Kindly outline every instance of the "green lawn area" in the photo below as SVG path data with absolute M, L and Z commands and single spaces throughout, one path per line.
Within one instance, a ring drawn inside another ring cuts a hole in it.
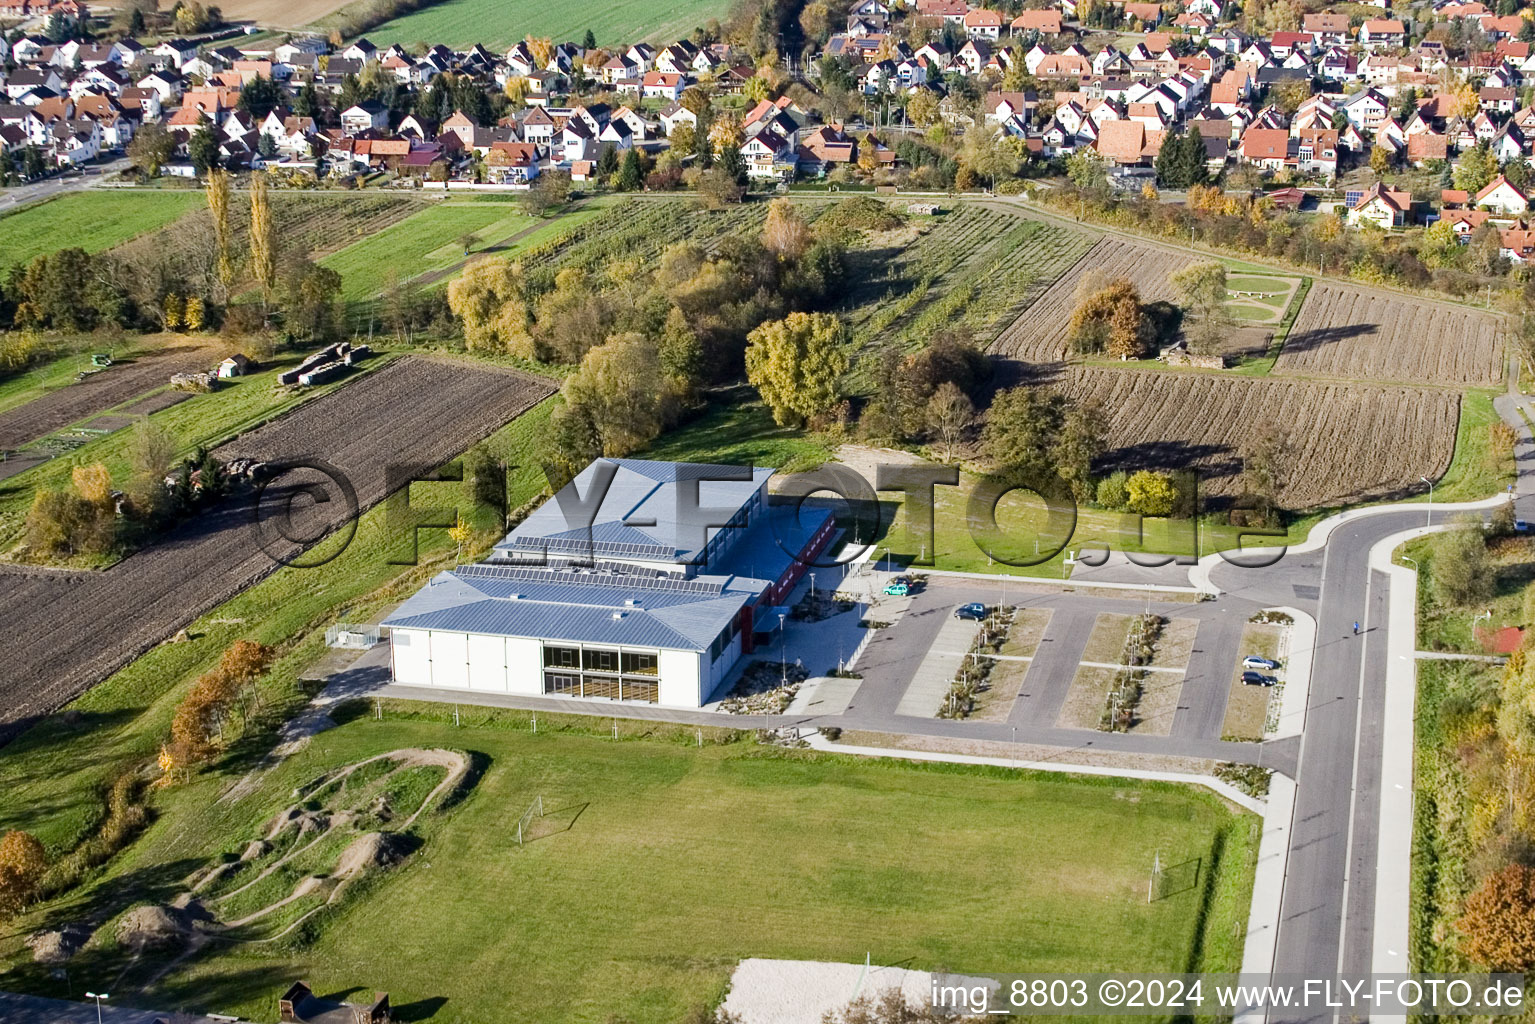
M 408 863 L 326 916 L 311 944 L 239 947 L 215 943 L 142 993 L 132 990 L 165 960 L 136 963 L 114 986 L 124 1001 L 212 1009 L 270 1020 L 276 995 L 299 976 L 321 991 L 388 989 L 396 1009 L 433 1007 L 432 1021 L 678 1021 L 690 1008 L 719 1000 L 735 963 L 747 955 L 977 970 L 1236 970 L 1250 895 L 1256 821 L 1205 792 L 1161 783 L 876 760 L 768 748 L 716 734 L 694 747 L 692 730 L 636 722 L 615 742 L 605 721 L 544 715 L 533 734 L 523 713 L 467 708 L 463 726 L 454 728 L 451 708 L 389 702 L 376 722 L 368 705 L 271 773 L 253 794 L 231 803 L 215 800 L 229 776 L 202 779 L 157 796 L 161 816 L 143 839 L 117 862 L 96 895 L 108 899 L 115 879 L 157 880 L 143 889 L 165 898 L 173 872 L 222 854 L 290 798 L 293 788 L 328 769 L 401 747 L 447 747 L 472 752 L 489 767 L 459 807 L 423 821 L 424 846 Z M 1188 887 L 1147 905 L 1146 885 L 1154 853 L 1164 865 L 1187 865 Z M 541 794 L 546 812 L 537 839 L 519 848 L 511 835 L 516 816 Z M 26 968 L 8 987 L 56 987 L 41 971 Z M 515 979 L 517 1011 L 506 1014 L 507 979 Z M 120 963 L 105 950 L 97 971 Z M 91 969 L 90 954 L 71 973 Z
M 1489 426 L 1500 418 L 1493 406 L 1494 391 L 1466 391 L 1462 397 L 1455 449 L 1451 464 L 1445 473 L 1435 484 L 1433 495 L 1434 501 L 1453 502 L 1481 499 L 1506 490 L 1514 478 L 1513 457 L 1497 458 L 1491 452 Z M 1409 500 L 1429 500 L 1426 492 Z
M 1286 293 L 1293 289 L 1297 279 L 1293 277 L 1266 276 L 1241 274 L 1227 277 L 1227 287 L 1232 290 L 1256 292 Z
M 515 205 L 495 202 L 445 201 L 439 205 L 423 210 L 321 260 L 321 264 L 342 274 L 344 298 L 353 301 L 370 298 L 385 290 L 391 271 L 403 279 L 445 269 L 466 258 L 458 239 L 471 231 L 477 238 L 470 252 L 486 248 L 539 222 Z
M 141 234 L 161 228 L 204 202 L 201 191 L 158 192 L 86 190 L 73 192 L 0 218 L 0 270 L 61 248 L 76 247 L 93 252 L 108 249 Z
M 962 471 L 960 486 L 934 488 L 934 540 L 926 555 L 936 558 L 935 569 L 1062 578 L 1068 553 L 1108 546 L 1120 550 L 1181 554 L 1193 554 L 1193 525 L 1189 520 L 1145 519 L 1137 538 L 1134 517 L 1084 506 L 1079 508 L 1068 540 L 1057 525 L 1051 523 L 1042 502 L 1026 492 L 1015 492 L 1003 498 L 995 511 L 1000 540 L 987 542 L 993 553 L 1013 561 L 1032 560 L 1042 555 L 1065 542 L 1063 549 L 1036 565 L 1013 565 L 991 559 L 972 535 L 966 509 L 978 478 Z M 1272 540 L 1233 527 L 1218 517 L 1208 517 L 1198 522 L 1200 555 L 1238 547 L 1239 533 L 1246 532 L 1243 548 L 1261 547 Z M 891 551 L 898 560 L 922 556 L 922 542 L 906 532 L 907 510 L 901 504 L 879 542 L 878 558 Z M 1292 524 L 1283 542 L 1296 543 L 1303 539 L 1316 518 L 1307 517 Z
M 833 458 L 832 449 L 820 438 L 794 428 L 777 426 L 765 405 L 753 398 L 718 399 L 705 414 L 668 432 L 634 457 L 657 460 L 694 461 L 721 464 L 768 466 L 791 471 L 812 469 Z
M 366 35 L 377 45 L 409 44 L 424 40 L 458 49 L 478 42 L 499 53 L 527 36 L 580 41 L 587 30 L 592 30 L 600 47 L 626 46 L 637 41 L 671 42 L 713 19 L 724 19 L 729 6 L 724 0 L 609 0 L 603 3 L 557 3 L 552 0 L 446 0 L 370 29 Z
M 73 848 L 97 825 L 101 815 L 100 789 L 123 767 L 152 756 L 166 737 L 174 706 L 194 679 L 237 639 L 253 639 L 279 647 L 279 656 L 264 686 L 265 699 L 275 711 L 299 698 L 298 676 L 323 650 L 323 627 L 335 621 L 366 621 L 404 598 L 433 573 L 452 564 L 453 548 L 443 529 L 419 532 L 419 567 L 388 564 L 384 507 L 378 506 L 361 516 L 354 540 L 339 556 L 312 569 L 286 567 L 190 624 L 186 642 L 159 645 L 70 704 L 82 719 L 72 726 L 55 716 L 8 744 L 0 761 L 0 830 L 25 825 L 55 852 Z M 509 474 L 508 495 L 511 508 L 521 505 L 546 486 L 535 455 L 552 406 L 546 401 L 491 436 L 486 443 L 518 469 Z M 479 532 L 464 557 L 471 560 L 500 537 L 497 515 L 467 502 L 460 483 L 415 483 L 411 498 L 422 505 L 457 505 Z

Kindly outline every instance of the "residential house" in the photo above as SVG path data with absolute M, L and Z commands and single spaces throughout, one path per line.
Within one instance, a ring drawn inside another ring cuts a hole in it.
M 1365 19 L 1360 28 L 1358 38 L 1359 44 L 1366 49 L 1374 49 L 1386 47 L 1403 47 L 1406 42 L 1406 27 L 1400 19 Z
M 382 104 L 372 99 L 349 107 L 340 114 L 342 128 L 354 134 L 372 129 L 387 129 L 389 124 L 389 110 Z
M 1510 216 L 1521 216 L 1530 210 L 1530 193 L 1515 186 L 1500 174 L 1497 178 L 1477 193 L 1473 199 L 1476 207 L 1488 210 L 1495 214 Z
M 966 11 L 962 21 L 966 35 L 973 40 L 997 41 L 1000 37 L 1004 19 L 1000 12 L 983 8 Z
M 1384 229 L 1403 226 L 1411 217 L 1412 199 L 1410 191 L 1397 190 L 1382 182 L 1377 182 L 1361 194 L 1347 211 L 1347 223 L 1356 226 L 1366 223 L 1372 223 Z
M 499 141 L 491 145 L 485 157 L 488 181 L 495 184 L 527 185 L 539 175 L 539 152 L 537 146 L 529 142 Z
M 1292 141 L 1288 131 L 1281 128 L 1262 128 L 1254 126 L 1244 132 L 1237 150 L 1238 159 L 1244 163 L 1252 164 L 1269 171 L 1283 170 L 1288 163 L 1292 166 L 1298 150 L 1298 140 L 1292 148 Z

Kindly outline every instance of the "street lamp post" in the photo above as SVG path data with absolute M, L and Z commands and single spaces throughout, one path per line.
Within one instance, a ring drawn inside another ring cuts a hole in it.
M 1420 480 L 1428 485 L 1428 510 L 1426 518 L 1426 526 L 1431 526 L 1432 518 L 1433 482 L 1425 476 L 1420 476 Z
M 780 625 L 781 655 L 781 685 L 786 685 L 786 645 L 785 614 L 779 613 Z
M 102 1023 L 102 1013 L 101 1004 L 103 1000 L 109 998 L 109 993 L 105 992 L 98 993 L 90 992 L 85 992 L 87 997 L 95 1000 L 98 1013 L 98 1024 Z
M 1413 569 L 1416 573 L 1418 570 L 1418 565 L 1417 561 L 1409 556 L 1403 555 L 1400 558 L 1405 562 L 1412 562 Z

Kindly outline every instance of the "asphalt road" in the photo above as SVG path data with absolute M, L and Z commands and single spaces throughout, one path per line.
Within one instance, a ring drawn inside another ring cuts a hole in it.
M 1388 595 L 1387 578 L 1367 565 L 1371 547 L 1396 533 L 1453 520 L 1454 514 L 1425 507 L 1420 510 L 1381 513 L 1338 526 L 1321 552 L 1282 561 L 1270 570 L 1245 570 L 1223 565 L 1210 574 L 1215 585 L 1264 602 L 1313 583 L 1320 589 L 1314 610 L 1296 599 L 1286 602 L 1313 612 L 1319 624 L 1307 713 L 1296 775 L 1297 789 L 1274 971 L 1320 978 L 1371 971 L 1381 785 Z M 1496 399 L 1499 414 L 1518 431 L 1516 514 L 1527 520 L 1535 518 L 1535 443 L 1515 409 L 1528 400 L 1507 394 Z M 1273 1022 L 1332 1020 L 1334 1012 L 1273 1014 Z M 1362 633 L 1352 633 L 1357 620 Z
M 130 162 L 125 156 L 102 164 L 88 165 L 76 173 L 71 173 L 0 191 L 0 213 L 66 192 L 95 187 L 107 178 L 125 170 L 130 166 Z

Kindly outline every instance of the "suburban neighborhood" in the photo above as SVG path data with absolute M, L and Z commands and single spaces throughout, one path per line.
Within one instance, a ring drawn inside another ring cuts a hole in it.
M 1522 0 L 1008 0 L 684 0 L 672 5 L 556 5 L 543 0 L 120 0 L 0 0 L 0 822 L 0 1024 L 388 1024 L 920 1024 L 995 1016 L 1103 1017 L 1123 1013 L 1255 1023 L 1528 1016 L 1535 928 L 1535 7 Z

